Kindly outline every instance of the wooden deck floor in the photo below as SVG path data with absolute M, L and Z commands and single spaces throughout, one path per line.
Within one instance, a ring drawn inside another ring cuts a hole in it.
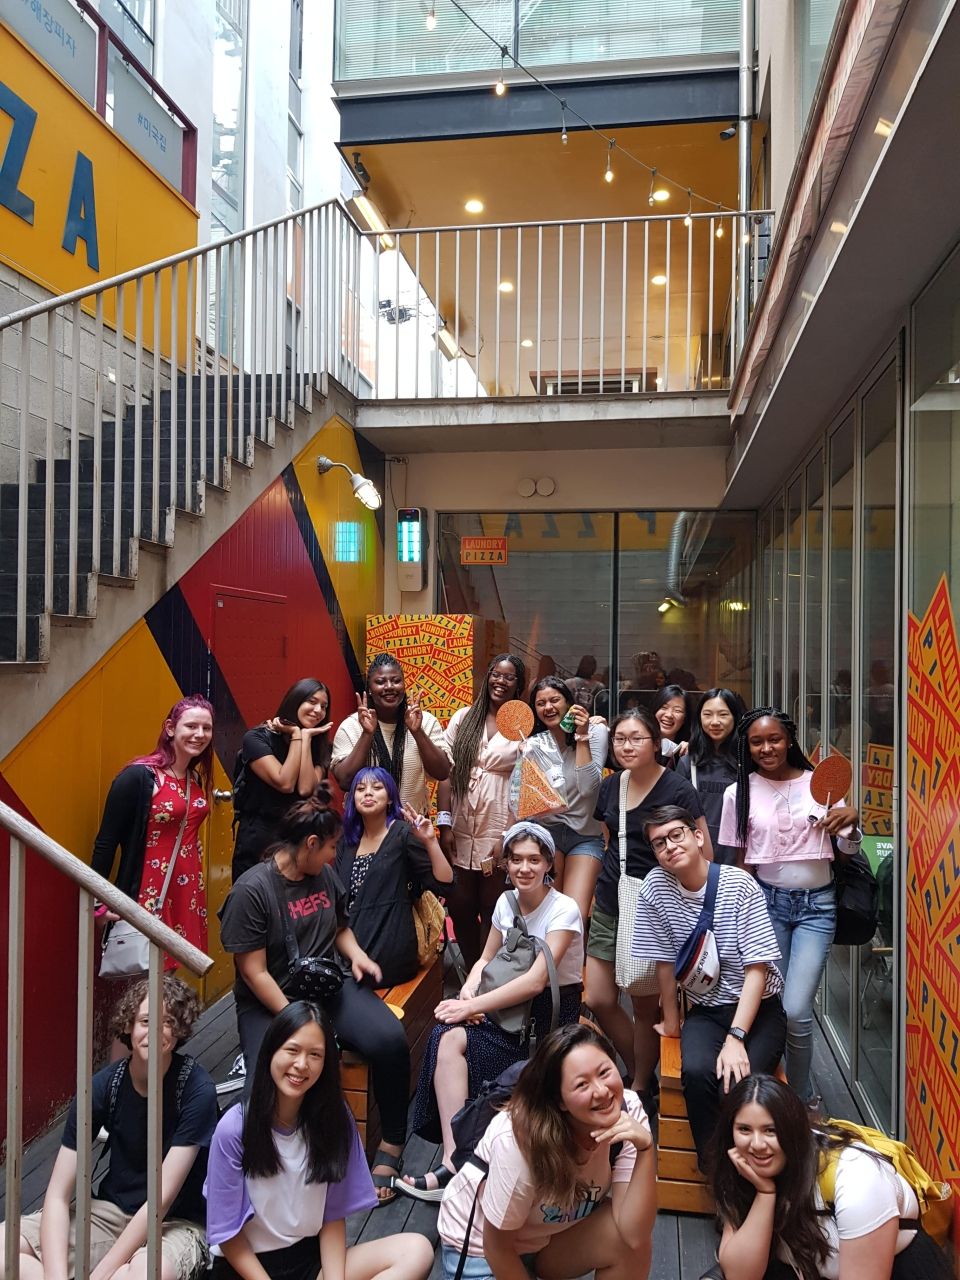
M 713 1262 L 716 1239 L 712 1218 L 660 1212 L 655 1225 L 653 1259 L 650 1280 L 697 1280 Z M 185 1049 L 203 1064 L 217 1083 L 225 1081 L 239 1048 L 232 996 L 226 996 L 205 1012 Z M 399 1196 L 392 1203 L 365 1213 L 355 1214 L 348 1222 L 348 1244 L 377 1239 L 398 1232 L 420 1232 L 436 1244 L 437 1207 Z M 39 1209 L 59 1143 L 60 1122 L 25 1150 L 22 1198 L 24 1213 Z M 859 1118 L 854 1101 L 822 1036 L 816 1032 L 814 1075 L 828 1114 Z M 435 1166 L 440 1149 L 414 1136 L 407 1141 L 404 1156 L 407 1171 L 419 1172 Z M 440 1280 L 439 1250 L 429 1280 Z M 0 1180 L 0 1210 L 2 1214 L 2 1184 Z M 229 1105 L 230 1097 L 222 1098 L 222 1105 Z

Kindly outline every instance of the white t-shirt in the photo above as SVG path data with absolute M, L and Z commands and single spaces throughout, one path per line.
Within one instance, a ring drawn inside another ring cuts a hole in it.
M 409 804 L 420 813 L 427 813 L 429 801 L 427 786 L 427 778 L 416 741 L 404 726 L 405 740 L 402 775 L 399 790 L 401 802 Z M 353 713 L 340 724 L 335 735 L 332 751 L 332 764 L 336 765 L 350 754 L 362 735 L 362 730 L 357 713 Z M 450 753 L 440 723 L 428 712 L 422 711 L 422 726 L 431 743 L 449 757 Z M 387 751 L 392 754 L 397 725 L 382 723 L 380 725 Z M 368 764 L 373 763 L 372 755 L 368 760 Z
M 553 931 L 565 930 L 573 933 L 577 936 L 571 941 L 557 967 L 558 984 L 562 986 L 581 983 L 584 961 L 583 926 L 579 908 L 575 900 L 551 887 L 540 906 L 530 914 L 523 917 L 528 933 L 542 940 Z M 509 902 L 508 894 L 504 893 L 498 898 L 492 917 L 492 924 L 504 937 L 513 924 L 514 914 Z
M 889 1162 L 880 1159 L 855 1145 L 841 1151 L 837 1166 L 835 1186 L 835 1211 L 833 1215 L 825 1214 L 819 1219 L 830 1249 L 821 1269 L 822 1280 L 839 1280 L 839 1242 L 843 1239 L 856 1239 L 867 1235 L 892 1219 L 911 1219 L 919 1217 L 919 1207 L 915 1193 Z M 913 1241 L 916 1232 L 900 1230 L 894 1252 L 899 1253 Z M 819 1210 L 825 1207 L 818 1188 L 815 1201 Z
M 244 1226 L 247 1241 L 256 1253 L 284 1248 L 305 1237 L 317 1235 L 324 1223 L 327 1183 L 307 1183 L 308 1157 L 305 1141 L 300 1133 L 284 1134 L 274 1129 L 274 1138 L 281 1162 L 281 1171 L 269 1178 L 248 1177 L 246 1183 L 248 1194 L 254 1213 Z
M 574 1225 L 603 1203 L 613 1183 L 629 1182 L 636 1160 L 636 1147 L 625 1141 L 611 1170 L 609 1147 L 598 1146 L 578 1171 L 587 1191 L 585 1198 L 570 1207 L 543 1204 L 529 1167 L 516 1144 L 509 1112 L 501 1112 L 492 1120 L 476 1147 L 476 1154 L 487 1162 L 489 1170 L 479 1196 L 469 1247 L 470 1256 L 483 1257 L 483 1232 L 485 1220 L 500 1229 L 519 1232 L 515 1239 L 518 1254 L 536 1253 L 546 1246 L 552 1236 Z M 468 1162 L 445 1188 L 437 1228 L 444 1244 L 461 1249 L 476 1190 L 484 1175 L 477 1167 Z M 638 1095 L 625 1089 L 624 1100 L 627 1111 L 649 1125 Z

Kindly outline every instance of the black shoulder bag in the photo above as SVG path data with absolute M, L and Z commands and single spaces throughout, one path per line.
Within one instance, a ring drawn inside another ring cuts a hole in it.
M 279 985 L 290 1001 L 303 1000 L 320 1003 L 338 994 L 342 988 L 344 979 L 343 972 L 335 960 L 313 956 L 301 956 L 287 907 L 275 878 L 277 873 L 271 868 L 270 883 L 276 900 L 287 956 L 288 974 Z

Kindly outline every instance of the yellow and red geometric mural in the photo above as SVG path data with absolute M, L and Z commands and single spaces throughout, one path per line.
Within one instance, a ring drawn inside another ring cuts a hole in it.
M 928 1169 L 937 1170 L 960 1190 L 960 654 L 955 621 L 946 580 L 942 578 L 923 618 L 908 615 L 908 644 L 907 879 L 906 980 L 908 1009 L 906 1032 L 906 1111 L 908 1139 Z

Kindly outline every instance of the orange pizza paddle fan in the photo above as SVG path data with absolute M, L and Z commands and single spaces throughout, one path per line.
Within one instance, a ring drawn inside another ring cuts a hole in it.
M 511 741 L 521 741 L 529 737 L 534 725 L 534 714 L 531 708 L 523 701 L 515 699 L 505 702 L 496 713 L 496 727 L 503 737 Z
M 815 803 L 823 808 L 825 815 L 831 804 L 846 796 L 852 783 L 852 764 L 843 754 L 831 754 L 820 761 L 814 770 L 810 780 L 810 794 Z M 822 852 L 824 831 L 821 827 L 820 851 Z

